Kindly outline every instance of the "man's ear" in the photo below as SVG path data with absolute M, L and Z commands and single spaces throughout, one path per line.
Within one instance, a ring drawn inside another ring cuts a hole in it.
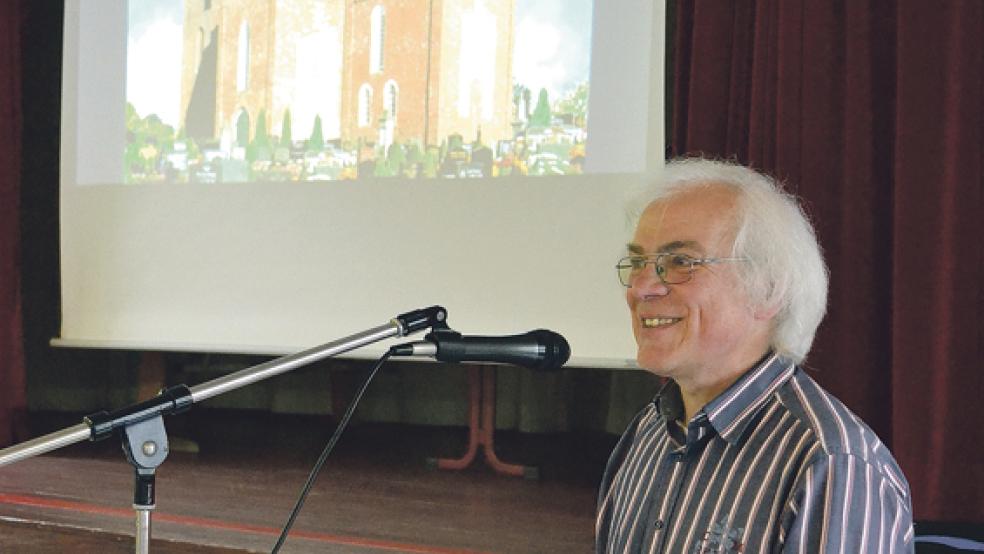
M 766 321 L 771 320 L 776 317 L 781 308 L 780 303 L 772 298 L 752 308 L 752 314 L 755 319 Z

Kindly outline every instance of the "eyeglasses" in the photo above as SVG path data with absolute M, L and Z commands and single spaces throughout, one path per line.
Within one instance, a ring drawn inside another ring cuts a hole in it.
M 627 287 L 632 287 L 632 281 L 642 273 L 647 265 L 653 265 L 656 274 L 663 284 L 680 284 L 690 281 L 698 267 L 716 263 L 727 262 L 748 261 L 743 257 L 697 258 L 684 254 L 676 253 L 654 253 L 656 254 L 630 256 L 620 259 L 616 266 L 621 283 Z

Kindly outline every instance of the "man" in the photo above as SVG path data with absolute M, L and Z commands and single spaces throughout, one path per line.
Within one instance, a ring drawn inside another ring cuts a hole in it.
M 598 553 L 863 553 L 914 552 L 909 486 L 892 456 L 874 433 L 839 401 L 821 388 L 798 366 L 807 354 L 826 306 L 827 272 L 812 228 L 795 199 L 782 191 L 773 180 L 743 166 L 694 158 L 669 163 L 640 217 L 626 256 L 617 265 L 631 313 L 639 366 L 668 379 L 656 398 L 637 415 L 614 450 L 604 476 L 599 498 L 596 547 Z

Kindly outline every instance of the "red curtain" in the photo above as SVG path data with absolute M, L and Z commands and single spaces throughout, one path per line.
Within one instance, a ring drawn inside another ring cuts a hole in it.
M 26 399 L 20 287 L 19 214 L 20 167 L 21 155 L 21 64 L 20 26 L 22 13 L 20 0 L 0 3 L 0 446 L 6 446 L 15 441 L 15 430 L 24 424 L 23 416 L 26 410 Z
M 984 251 L 984 139 L 984 47 L 984 3 L 978 1 L 777 0 L 699 1 L 677 3 L 672 151 L 676 155 L 699 153 L 736 159 L 779 176 L 806 201 L 832 272 L 829 310 L 807 364 L 816 378 L 870 424 L 893 450 L 912 486 L 915 514 L 919 520 L 984 522 L 984 370 L 982 366 Z

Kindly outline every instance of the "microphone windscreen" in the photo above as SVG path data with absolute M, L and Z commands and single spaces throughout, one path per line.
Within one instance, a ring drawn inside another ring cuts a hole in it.
M 540 329 L 529 332 L 544 349 L 544 354 L 542 359 L 535 367 L 535 369 L 548 370 L 561 368 L 569 359 L 571 353 L 569 344 L 563 336 L 555 332 L 544 329 Z

